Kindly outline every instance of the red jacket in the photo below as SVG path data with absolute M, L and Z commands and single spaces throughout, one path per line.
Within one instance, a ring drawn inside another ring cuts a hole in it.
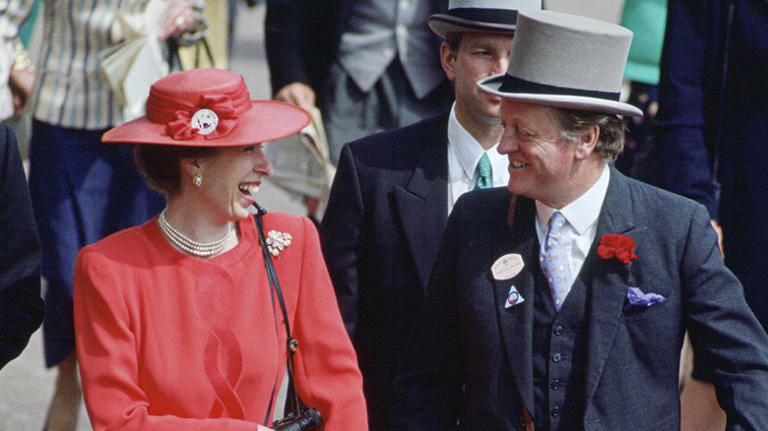
M 276 379 L 282 379 L 287 357 L 285 332 L 279 307 L 273 307 L 263 257 L 254 221 L 250 218 L 240 221 L 241 240 L 234 249 L 207 261 L 181 254 L 166 241 L 153 220 L 141 226 L 126 229 L 81 250 L 76 263 L 74 303 L 77 348 L 86 403 L 94 430 L 256 430 L 264 421 Z M 318 409 L 325 420 L 324 430 L 367 430 L 366 409 L 356 357 L 343 325 L 321 254 L 315 229 L 307 219 L 271 213 L 265 217 L 265 230 L 291 233 L 292 241 L 274 260 L 285 299 L 294 338 L 299 339 L 295 373 L 299 394 L 307 405 Z

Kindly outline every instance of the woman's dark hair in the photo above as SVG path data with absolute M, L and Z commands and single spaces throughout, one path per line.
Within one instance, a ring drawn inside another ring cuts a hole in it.
M 200 147 L 169 145 L 138 144 L 134 146 L 134 160 L 141 174 L 149 187 L 167 196 L 172 196 L 180 192 L 182 175 L 180 164 L 181 159 L 188 158 L 202 158 L 209 157 L 215 154 L 217 148 L 211 147 Z

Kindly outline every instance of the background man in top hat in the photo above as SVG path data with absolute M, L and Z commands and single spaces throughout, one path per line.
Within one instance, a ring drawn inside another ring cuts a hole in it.
M 571 15 L 540 11 L 520 13 L 508 74 L 482 80 L 481 88 L 504 98 L 501 117 L 504 128 L 499 149 L 510 161 L 509 191 L 501 188 L 470 193 L 461 198 L 451 215 L 423 307 L 413 325 L 405 367 L 395 384 L 394 430 L 530 430 L 534 423 L 537 430 L 679 430 L 678 365 L 684 332 L 688 330 L 697 354 L 704 358 L 728 418 L 729 430 L 768 430 L 768 338 L 745 302 L 740 283 L 724 265 L 706 209 L 699 204 L 627 178 L 608 165 L 623 147 L 623 123 L 617 115 L 640 115 L 640 110 L 617 101 L 632 32 L 621 27 Z
M 518 9 L 541 7 L 540 0 L 456 0 L 449 3 L 449 13 L 432 15 L 429 20 L 430 28 L 446 40 L 442 45 L 440 55 L 444 71 L 455 87 L 455 103 L 451 111 L 408 127 L 367 137 L 344 146 L 320 233 L 324 255 L 335 287 L 342 314 L 358 354 L 372 429 L 379 429 L 387 404 L 397 362 L 411 322 L 423 299 L 423 295 L 449 211 L 458 197 L 477 186 L 505 185 L 507 181 L 506 160 L 495 149 L 502 131 L 499 121 L 500 97 L 481 92 L 475 83 L 479 79 L 502 73 L 506 70 Z M 475 168 L 482 158 L 485 175 L 479 175 Z

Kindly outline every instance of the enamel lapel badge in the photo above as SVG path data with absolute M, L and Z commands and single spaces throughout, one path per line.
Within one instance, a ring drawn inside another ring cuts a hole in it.
M 510 288 L 505 304 L 505 309 L 508 309 L 512 307 L 525 301 L 523 297 L 522 297 L 513 284 Z

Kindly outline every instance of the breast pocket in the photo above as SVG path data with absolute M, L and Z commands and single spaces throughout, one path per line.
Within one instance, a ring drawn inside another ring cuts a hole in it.
M 640 322 L 650 320 L 670 318 L 673 313 L 673 307 L 670 301 L 666 300 L 647 306 L 637 306 L 623 310 L 622 313 L 623 320 L 626 322 Z

